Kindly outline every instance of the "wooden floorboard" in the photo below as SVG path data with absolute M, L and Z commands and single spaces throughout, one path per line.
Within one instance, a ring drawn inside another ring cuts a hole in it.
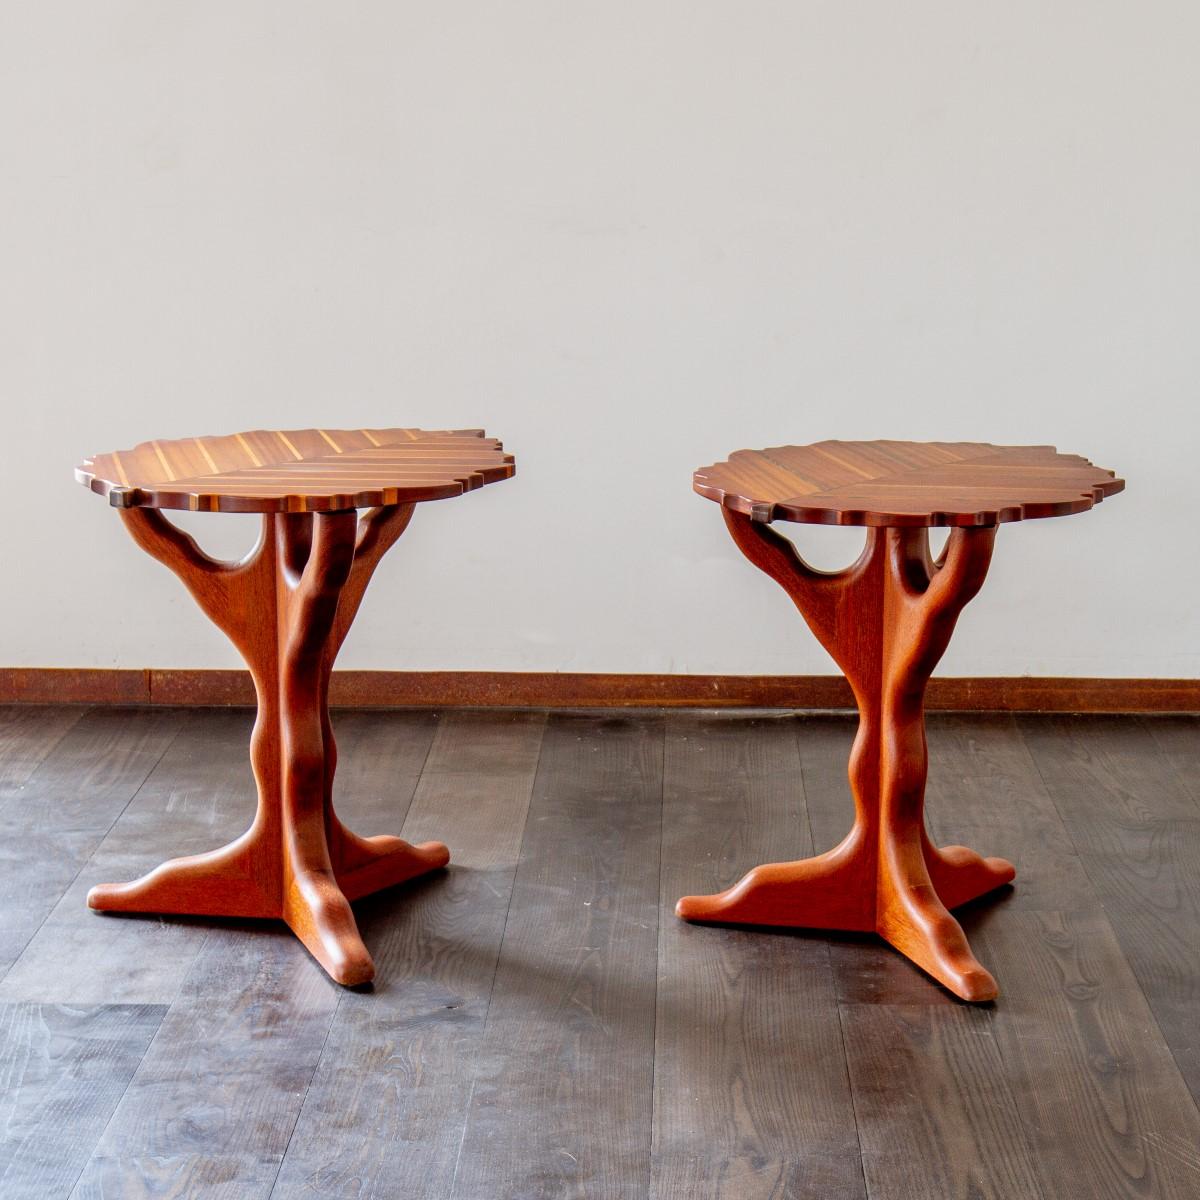
M 522 850 L 451 1196 L 452 1200 L 493 1200 L 497 1195 L 539 1200 L 636 1200 L 647 1195 L 650 1165 L 663 741 L 661 718 L 597 715 L 554 715 L 547 724 Z
M 1019 1098 L 1044 1195 L 1061 1200 L 1125 1200 L 1129 1197 L 1182 1200 L 1200 1195 L 1200 1118 L 1167 1044 L 1103 911 L 1086 913 L 1012 912 L 973 934 L 976 948 L 1003 981 L 993 1029 L 1010 1087 Z
M 168 1016 L 80 1180 L 77 1196 L 116 1197 L 218 1195 L 245 1200 L 264 1200 L 273 1190 L 343 993 L 324 974 L 281 923 L 166 922 L 175 952 L 158 955 L 151 971 L 141 967 L 143 982 L 172 995 Z M 126 814 L 113 833 L 133 845 L 149 837 L 157 856 L 164 852 L 151 836 L 155 827 L 170 827 L 159 838 L 183 838 L 188 850 L 216 845 L 242 831 L 254 812 L 254 788 L 247 760 L 249 718 L 247 713 L 195 713 L 158 773 L 160 788 Z M 334 725 L 342 762 L 334 794 L 346 823 L 370 833 L 398 831 L 414 794 L 437 727 L 433 714 L 403 714 L 385 723 L 367 714 L 340 714 Z M 87 915 L 106 929 L 115 923 L 124 944 L 107 946 L 108 963 L 139 970 L 129 959 L 154 920 Z
M 136 878 L 168 857 L 210 849 L 235 836 L 249 821 L 254 809 L 254 788 L 247 755 L 250 720 L 246 712 L 166 712 L 175 721 L 176 736 L 127 805 L 87 855 L 0 986 L 0 999 L 40 999 L 63 1003 L 171 1003 L 205 941 L 212 924 L 195 919 L 98 913 L 86 907 L 86 895 L 94 884 Z M 118 710 L 96 710 L 106 715 L 120 716 Z
M 213 930 L 184 982 L 83 1171 L 73 1195 L 135 1200 L 145 1197 L 218 1195 L 258 1200 L 269 1195 L 322 1050 L 339 997 L 339 990 L 290 934 L 260 924 Z
M 358 903 L 359 924 L 375 958 L 378 978 L 371 993 L 344 993 L 274 1191 L 274 1199 L 308 1196 L 400 1197 L 449 1195 L 466 1119 L 545 723 L 543 713 L 455 712 L 443 717 L 401 834 L 411 841 L 443 839 L 452 851 L 450 871 Z
M 747 929 L 701 927 L 678 921 L 671 912 L 679 895 L 722 890 L 759 862 L 811 854 L 794 721 L 790 718 L 733 719 L 716 714 L 673 714 L 668 717 L 665 758 L 654 1092 L 654 1137 L 651 1195 L 656 1200 L 688 1200 L 699 1195 L 721 1200 L 755 1200 L 794 1195 L 818 1195 L 837 1200 L 865 1195 L 856 1129 L 827 948 L 822 940 Z
M 451 868 L 355 905 L 379 972 L 373 991 L 336 988 L 278 924 L 99 916 L 83 906 L 91 882 L 129 877 L 170 854 L 209 848 L 241 832 L 254 808 L 247 711 L 0 709 L 0 972 L 0 1118 L 0 1195 L 6 1200 L 353 1197 L 357 1200 L 678 1200 L 1193 1200 L 1200 1195 L 1200 1058 L 1200 722 L 1190 717 L 1091 717 L 937 714 L 930 718 L 929 818 L 934 839 L 1012 858 L 1017 882 L 957 913 L 1002 990 L 994 1005 L 965 1006 L 874 937 L 685 926 L 671 912 L 678 895 L 722 887 L 756 862 L 801 856 L 839 841 L 852 817 L 845 769 L 855 723 L 844 715 L 475 711 L 337 712 L 339 812 L 355 830 L 448 842 Z
M 1147 730 L 1176 773 L 1180 782 L 1200 807 L 1200 715 L 1173 715 L 1149 716 L 1141 718 L 1140 725 Z
M 44 737 L 47 725 L 39 722 L 32 735 L 37 750 L 16 755 L 27 764 L 40 754 L 41 760 L 20 785 L 0 793 L 0 945 L 7 955 L 0 959 L 0 998 L 56 1002 L 74 997 L 53 994 L 39 983 L 23 994 L 18 978 L 40 928 L 87 864 L 110 830 L 172 744 L 181 725 L 180 714 L 167 711 L 105 709 L 78 714 L 58 736 Z M 119 1003 L 127 998 L 99 988 L 95 1003 Z M 67 948 L 56 942 L 54 954 L 60 970 Z
M 1037 1177 L 1035 1157 L 1021 1114 L 1021 1108 L 991 1028 L 992 1014 L 984 1007 L 870 1003 L 842 1006 L 844 1036 L 852 1073 L 855 1110 L 862 1142 L 863 1165 L 871 1200 L 924 1200 L 965 1197 L 975 1200 L 1042 1200 L 1044 1194 Z
M 1085 868 L 1123 951 L 1194 1097 L 1200 1097 L 1200 808 L 1180 769 L 1178 744 L 1172 760 L 1143 721 L 1108 717 L 1069 719 L 1055 717 L 1036 721 L 1019 718 L 1020 727 L 1047 788 L 1078 849 Z M 1199 746 L 1192 774 L 1200 767 Z
M 244 710 L 198 710 L 191 712 L 162 712 L 178 732 L 168 750 L 80 869 L 78 862 L 47 918 L 0 985 L 0 999 L 42 999 L 78 1003 L 111 1002 L 170 1003 L 215 924 L 199 919 L 98 913 L 86 908 L 86 894 L 94 884 L 136 878 L 169 857 L 212 849 L 238 836 L 253 820 L 256 793 L 247 751 L 254 717 Z M 378 832 L 396 832 L 414 788 L 437 723 L 430 714 L 402 714 L 382 727 L 369 714 L 347 713 L 337 715 L 335 729 L 343 759 L 336 784 L 337 800 L 348 823 Z M 97 710 L 97 717 L 117 716 L 117 710 Z
M 86 709 L 66 706 L 39 706 L 7 705 L 0 708 L 0 805 L 6 794 L 19 790 L 65 735 L 84 715 Z
M 850 1074 L 868 1192 L 872 1200 L 1043 1200 L 1031 1143 L 1023 1124 L 1021 1099 L 1011 1088 L 992 1029 L 995 1014 L 990 1007 L 965 1006 L 874 936 L 814 935 L 828 942 Z M 1008 717 L 971 719 L 968 729 L 941 715 L 930 720 L 931 772 L 929 782 L 930 826 L 936 842 L 979 842 L 990 853 L 1017 852 L 1028 820 L 1031 841 L 1046 836 L 1045 822 L 1034 822 L 1019 808 L 1024 770 L 1036 780 L 1036 773 L 1027 761 L 1014 763 L 1011 742 L 1024 754 L 1019 738 L 1003 725 Z M 818 850 L 834 845 L 850 826 L 852 808 L 846 770 L 856 722 L 843 717 L 810 717 L 796 722 L 810 822 Z M 959 915 L 971 938 L 995 912 L 995 902 L 977 904 Z M 1013 893 L 1007 888 L 1000 904 L 1012 903 Z
M 44 1200 L 70 1192 L 167 1011 L 165 1006 L 137 1005 L 62 1006 L 31 1003 L 0 1003 L 0 1194 L 7 1200 Z

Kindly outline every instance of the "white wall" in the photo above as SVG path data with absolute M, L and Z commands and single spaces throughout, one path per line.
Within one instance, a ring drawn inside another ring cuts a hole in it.
M 352 667 L 819 673 L 833 669 L 777 587 L 739 558 L 711 503 L 691 494 L 690 471 L 742 446 L 877 436 L 1055 443 L 1127 475 L 1129 490 L 1088 515 L 1005 527 L 988 586 L 964 615 L 945 674 L 1200 675 L 1200 581 L 1195 520 L 1200 294 L 1200 7 L 1193 3 L 713 2 L 311 3 L 41 2 L 5 6 L 0 41 L 0 398 L 10 429 L 4 445 L 0 665 L 225 666 L 237 660 L 167 572 L 135 548 L 105 504 L 71 482 L 76 459 L 148 438 L 310 425 L 484 425 L 519 456 L 516 480 L 425 508 L 381 568 L 341 662 Z M 861 533 L 801 528 L 798 541 L 823 566 L 851 557 Z M 241 518 L 196 518 L 214 548 L 230 551 L 253 536 Z

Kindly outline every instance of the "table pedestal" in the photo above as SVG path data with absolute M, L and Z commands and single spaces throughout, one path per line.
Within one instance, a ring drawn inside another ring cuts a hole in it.
M 414 846 L 393 836 L 362 838 L 344 828 L 332 808 L 336 750 L 327 705 L 330 672 L 377 562 L 408 525 L 413 504 L 371 509 L 359 520 L 355 510 L 313 514 L 264 513 L 262 535 L 256 548 L 240 563 L 221 563 L 205 555 L 188 536 L 153 509 L 136 507 L 119 510 L 137 544 L 177 573 L 207 615 L 229 636 L 246 660 L 254 679 L 259 706 L 250 750 L 258 789 L 258 809 L 251 828 L 233 843 L 209 853 L 171 860 L 135 882 L 95 886 L 87 896 L 90 907 L 101 910 L 283 919 L 332 978 L 349 986 L 372 980 L 375 968 L 358 932 L 349 901 L 444 866 L 450 855 L 440 842 Z
M 681 898 L 675 911 L 684 920 L 874 931 L 955 994 L 968 1001 L 990 1000 L 998 994 L 994 978 L 974 957 L 958 921 L 947 911 L 1013 880 L 1015 868 L 1002 858 L 984 858 L 963 846 L 934 847 L 925 829 L 923 812 L 927 762 L 923 702 L 927 680 L 947 646 L 960 611 L 982 586 L 992 552 L 996 526 L 954 528 L 941 559 L 931 560 L 926 528 L 868 528 L 866 548 L 858 561 L 842 572 L 826 573 L 809 568 L 788 540 L 766 525 L 723 506 L 722 511 L 733 538 L 748 558 L 783 586 L 853 686 L 861 719 L 848 770 L 857 813 L 852 831 L 834 850 L 804 861 L 758 866 L 725 893 Z

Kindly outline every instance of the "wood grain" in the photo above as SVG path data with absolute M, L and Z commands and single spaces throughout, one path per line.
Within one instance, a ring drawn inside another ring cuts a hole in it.
M 83 1004 L 106 998 L 126 1002 L 168 1002 L 178 993 L 213 924 L 180 916 L 150 922 L 115 917 L 100 920 L 84 903 L 89 889 L 104 878 L 140 875 L 173 850 L 193 854 L 230 838 L 246 826 L 255 811 L 255 781 L 244 750 L 254 717 L 245 711 L 200 711 L 162 713 L 179 724 L 179 734 L 25 949 L 0 988 L 0 997 L 49 999 Z M 365 819 L 401 821 L 435 730 L 436 718 L 426 713 L 405 714 L 383 726 L 366 714 L 339 713 L 335 722 L 348 758 L 336 791 L 348 814 Z
M 1143 726 L 1150 734 L 1159 750 L 1170 764 L 1179 782 L 1200 806 L 1200 772 L 1197 772 L 1194 757 L 1197 749 L 1200 745 L 1200 715 L 1158 715 L 1144 719 Z
M 89 907 L 102 911 L 283 919 L 334 979 L 349 986 L 371 980 L 375 967 L 356 927 L 349 901 L 442 867 L 449 857 L 446 847 L 436 841 L 414 846 L 394 836 L 358 837 L 343 824 L 332 807 L 337 751 L 327 704 L 331 668 L 379 560 L 408 525 L 413 505 L 370 509 L 361 519 L 352 511 L 264 515 L 260 542 L 243 561 L 223 564 L 206 556 L 190 538 L 153 509 L 125 508 L 120 511 L 131 534 L 141 547 L 176 572 L 202 609 L 228 636 L 248 663 L 258 699 L 258 715 L 250 749 L 260 801 L 253 822 L 242 836 L 216 850 L 170 860 L 130 883 L 96 885 L 88 894 Z
M 672 870 L 725 884 L 768 842 L 792 857 L 831 845 L 843 834 L 850 793 L 844 765 L 855 727 L 847 715 L 672 714 L 661 783 L 672 812 L 656 870 L 656 831 L 637 814 L 657 807 L 656 774 L 638 767 L 663 739 L 659 714 L 558 716 L 535 803 L 525 819 L 544 714 L 374 712 L 336 716 L 347 769 L 338 777 L 338 808 L 357 819 L 401 818 L 418 772 L 422 778 L 399 832 L 412 841 L 446 830 L 461 853 L 451 871 L 357 903 L 356 913 L 382 968 L 373 993 L 335 988 L 281 927 L 80 916 L 79 927 L 131 935 L 94 947 L 51 918 L 37 933 L 39 972 L 24 976 L 32 994 L 0 1002 L 0 1140 L 12 1136 L 0 1195 L 51 1200 L 68 1195 L 62 1163 L 85 1169 L 72 1200 L 208 1196 L 229 1200 L 448 1195 L 469 1111 L 472 1176 L 497 1163 L 490 1197 L 590 1194 L 570 1158 L 607 1167 L 607 1193 L 639 1200 L 651 1190 L 703 1195 L 852 1198 L 861 1156 L 835 1123 L 860 1130 L 870 1200 L 944 1200 L 1029 1194 L 1030 1170 L 1041 1200 L 1193 1200 L 1200 1177 L 1200 1117 L 1153 1006 L 1156 988 L 1190 987 L 1188 977 L 1145 972 L 1171 944 L 1149 926 L 1170 919 L 1146 856 L 1148 817 L 1183 827 L 1200 767 L 1194 721 L 934 716 L 927 815 L 932 834 L 969 827 L 1027 866 L 1009 898 L 956 910 L 973 945 L 1006 982 L 1001 1003 L 967 1008 L 870 935 L 700 928 L 657 922 Z M 177 735 L 71 889 L 76 904 L 100 854 L 135 845 L 134 830 L 159 825 L 161 842 L 209 843 L 240 827 L 255 798 L 243 749 L 248 713 L 126 711 L 121 755 L 105 757 L 120 724 L 91 725 L 92 770 L 82 740 L 50 753 L 29 780 L 32 819 L 81 771 L 100 792 L 137 758 L 138 727 L 154 716 L 179 719 Z M 1200 873 L 1200 849 L 1169 831 L 1158 845 L 1163 883 Z M 163 998 L 146 1019 L 100 1014 L 141 968 L 140 985 Z M 835 1014 L 839 1000 L 848 1033 L 822 1049 L 814 1032 Z M 829 1091 L 843 1054 L 850 1058 L 853 1103 Z M 39 752 L 33 724 L 9 743 L 17 759 Z M 1029 752 L 1040 724 L 1058 759 L 1049 766 Z M 198 935 L 187 963 L 171 949 L 170 930 Z M 1072 838 L 1089 816 L 1093 790 L 1100 833 Z M 583 923 L 597 904 L 629 895 L 597 923 Z M 165 1007 L 144 1071 L 133 1069 Z M 512 1095 L 490 1090 L 493 1078 L 517 1083 Z M 481 1087 L 490 1102 L 480 1115 L 470 1099 Z M 1107 877 L 1128 847 L 1132 868 Z M 511 887 L 520 845 L 524 883 Z M 646 1009 L 658 1030 L 650 1058 Z
M 820 940 L 749 929 L 703 930 L 668 920 L 660 927 L 654 1081 L 655 1113 L 650 1195 L 656 1200 L 758 1200 L 786 1196 L 819 1196 L 833 1200 L 865 1197 L 858 1142 L 826 945 Z M 660 898 L 667 907 L 686 885 L 700 882 L 716 890 L 732 882 L 747 864 L 772 854 L 811 852 L 794 724 L 788 717 L 745 719 L 680 713 L 667 718 Z M 787 1079 L 804 1079 L 803 1087 L 788 1086 Z
M 169 711 L 111 710 L 77 713 L 64 734 L 47 749 L 42 726 L 30 730 L 30 748 L 13 756 L 18 762 L 45 751 L 45 756 L 20 787 L 0 793 L 0 945 L 5 952 L 0 964 L 0 997 L 54 1000 L 67 998 L 40 992 L 31 997 L 19 994 L 12 974 L 21 975 L 20 963 L 41 927 L 174 740 L 180 727 L 180 714 Z M 54 955 L 56 970 L 64 969 L 61 946 Z M 105 995 L 98 1000 L 111 1002 L 116 997 Z
M 168 1010 L 162 1005 L 109 1005 L 70 1007 L 31 1003 L 0 1004 L 0 1194 L 7 1200 L 47 1200 L 68 1196 Z
M 843 709 L 853 707 L 853 691 L 843 677 L 830 675 L 651 675 L 559 672 L 333 670 L 329 684 L 332 708 L 455 707 L 593 707 Z M 1020 677 L 932 677 L 926 693 L 926 710 L 1039 712 L 1184 713 L 1200 711 L 1200 680 L 1155 678 Z M 244 670 L 151 668 L 144 671 L 90 671 L 78 678 L 71 669 L 0 669 L 0 703 L 49 705 L 61 703 L 246 706 L 255 703 L 252 677 Z M 136 690 L 126 677 L 137 676 Z
M 7 706 L 0 709 L 0 806 L 6 794 L 21 789 L 28 779 L 81 717 L 84 710 L 58 707 L 35 707 Z
M 1005 859 L 987 858 L 958 844 L 937 848 L 928 837 L 923 814 L 927 762 L 923 702 L 927 680 L 946 648 L 960 612 L 981 588 L 991 556 L 996 526 L 955 528 L 936 562 L 931 556 L 925 528 L 871 528 L 859 561 L 843 571 L 829 573 L 812 570 L 786 538 L 732 508 L 721 509 L 733 539 L 748 559 L 785 588 L 820 642 L 846 674 L 859 706 L 860 723 L 849 766 L 856 813 L 851 830 L 835 848 L 812 859 L 762 864 L 722 893 L 681 897 L 675 911 L 685 920 L 875 932 L 956 995 L 973 1002 L 996 997 L 997 982 L 972 954 L 962 928 L 948 911 L 1010 882 L 1015 870 Z
M 695 491 L 759 522 L 779 520 L 845 525 L 888 526 L 978 526 L 1082 512 L 1124 488 L 1124 480 L 1076 455 L 1061 454 L 1052 446 L 995 446 L 983 443 L 871 441 L 867 442 L 826 441 L 811 445 L 737 451 L 726 461 L 698 469 L 693 478 Z
M 469 1112 L 450 1200 L 491 1200 L 500 1195 L 533 1200 L 631 1200 L 644 1195 L 649 1174 L 659 886 L 658 874 L 662 787 L 662 726 L 653 718 L 553 715 L 548 722 Z
M 544 714 L 463 712 L 442 717 L 402 832 L 410 840 L 423 840 L 435 828 L 443 832 L 455 849 L 455 865 L 446 875 L 398 894 L 371 897 L 358 905 L 360 927 L 373 944 L 380 970 L 373 992 L 343 995 L 277 1183 L 276 1195 L 449 1196 L 484 1037 L 484 1030 L 545 723 Z M 413 714 L 363 714 L 379 732 Z M 373 761 L 365 746 L 361 761 Z
M 977 941 L 1010 982 L 992 1026 L 1010 1088 L 1019 1096 L 1044 1195 L 1060 1200 L 1126 1200 L 1131 1197 L 1177 1200 L 1195 1197 L 1200 1180 L 1200 1115 L 1104 913 L 1098 908 L 1086 913 L 1014 912 L 976 932 Z
M 1114 1197 L 1187 1195 L 1200 1169 L 1194 1132 L 1198 1115 L 1108 921 L 1138 908 L 1138 900 L 1112 898 L 1103 906 L 1082 869 L 1088 853 L 1077 850 L 1055 806 L 1059 793 L 1045 784 L 1012 716 L 940 716 L 931 723 L 930 742 L 940 769 L 931 779 L 931 824 L 972 822 L 1006 838 L 1005 849 L 1031 866 L 1001 912 L 978 906 L 967 918 L 970 935 L 1008 980 L 1002 1004 L 977 1012 L 951 1006 L 902 977 L 903 963 L 860 947 L 835 966 L 843 999 L 856 1108 L 872 1195 L 892 1196 Z M 1070 745 L 1090 722 L 1031 720 Z M 1154 792 L 1154 767 L 1149 763 L 1145 781 L 1131 786 Z M 1112 732 L 1138 728 L 1135 721 L 1112 722 Z M 1103 722 L 1096 740 L 1116 747 Z M 814 718 L 805 725 L 832 723 L 837 718 Z M 1020 1117 L 1020 1136 L 1013 1130 L 1013 1113 Z M 831 770 L 837 747 L 827 751 Z M 947 1021 L 957 1026 L 948 1042 Z
M 250 1191 L 240 1187 L 232 1194 L 266 1196 L 281 1163 L 338 1001 L 338 991 L 291 937 L 275 929 L 249 926 L 212 931 L 124 1094 L 80 1178 L 77 1193 L 137 1200 L 142 1197 L 216 1195 L 250 1163 L 269 1166 L 262 1186 Z
M 817 852 L 834 848 L 844 837 L 853 802 L 846 765 L 857 734 L 857 722 L 847 714 L 815 713 L 793 717 L 812 843 Z M 842 931 L 822 931 L 807 936 L 819 937 L 827 946 L 837 999 L 841 1004 L 886 1003 L 909 1005 L 958 1006 L 959 1000 L 943 988 L 930 987 L 927 976 L 875 935 Z M 972 931 L 972 905 L 956 914 L 969 938 Z M 984 902 L 985 909 L 996 903 L 993 897 Z
M 316 430 L 239 433 L 228 437 L 151 442 L 83 463 L 78 480 L 111 500 L 137 545 L 177 574 L 204 613 L 227 635 L 244 659 L 253 680 L 259 714 L 250 748 L 259 795 L 255 819 L 241 836 L 215 850 L 168 860 L 136 880 L 95 885 L 88 894 L 88 906 L 99 911 L 282 919 L 335 980 L 349 986 L 363 985 L 374 977 L 374 964 L 357 928 L 350 901 L 440 868 L 449 860 L 446 845 L 433 841 L 415 846 L 392 835 L 361 837 L 348 830 L 332 808 L 337 754 L 328 704 L 331 670 L 379 561 L 409 525 L 417 501 L 449 497 L 512 475 L 514 460 L 478 430 L 434 433 L 418 430 Z M 262 513 L 262 533 L 256 546 L 239 562 L 216 561 L 158 511 L 162 507 Z M 360 519 L 356 507 L 372 505 Z
M 1034 723 L 1021 717 L 1020 729 L 1078 851 L 1085 869 L 1164 1036 L 1193 1095 L 1200 1098 L 1200 1048 L 1196 1036 L 1200 992 L 1200 806 L 1147 727 L 1113 718 L 1096 717 L 1069 724 L 1056 717 Z
M 1033 1148 L 1023 1120 L 1023 1097 L 1016 1094 L 1006 1074 L 1002 1055 L 990 1030 L 991 1014 L 986 1010 L 920 1004 L 912 1005 L 845 1005 L 841 1011 L 869 1196 L 883 1200 L 930 1200 L 934 1198 L 969 1197 L 973 1200 L 1042 1200 L 1046 1196 L 1041 1187 Z
M 144 922 L 116 918 L 101 920 L 85 905 L 89 888 L 111 874 L 136 875 L 150 869 L 171 849 L 199 851 L 242 828 L 254 805 L 254 785 L 243 747 L 252 720 L 245 712 L 165 712 L 178 724 L 175 738 L 86 861 L 45 914 L 45 919 L 0 987 L 0 998 L 41 999 L 74 1004 L 108 1002 L 170 1004 L 206 939 L 206 926 L 185 919 Z M 144 723 L 140 715 L 123 714 L 131 733 Z M 106 715 L 104 709 L 88 716 Z
M 76 470 L 76 479 L 117 506 L 206 511 L 309 513 L 401 504 L 448 498 L 514 475 L 514 460 L 495 439 L 486 438 L 482 430 L 429 431 L 414 429 L 250 431 L 226 436 L 143 442 L 129 450 L 97 455 L 84 461 Z

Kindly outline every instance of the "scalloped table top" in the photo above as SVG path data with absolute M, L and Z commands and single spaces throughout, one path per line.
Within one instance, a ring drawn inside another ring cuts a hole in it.
M 695 491 L 761 523 L 777 520 L 859 526 L 979 526 L 1082 512 L 1124 488 L 1124 481 L 1080 456 L 1061 454 L 1052 446 L 998 446 L 982 443 L 880 441 L 835 441 L 734 452 L 727 461 L 701 468 L 694 473 Z
M 485 437 L 482 430 L 427 431 L 416 429 L 303 430 L 253 431 L 223 436 L 144 442 L 128 450 L 94 456 L 76 468 L 76 480 L 109 499 L 114 506 L 228 512 L 310 512 L 390 505 L 447 498 L 513 476 L 516 464 L 498 440 Z

